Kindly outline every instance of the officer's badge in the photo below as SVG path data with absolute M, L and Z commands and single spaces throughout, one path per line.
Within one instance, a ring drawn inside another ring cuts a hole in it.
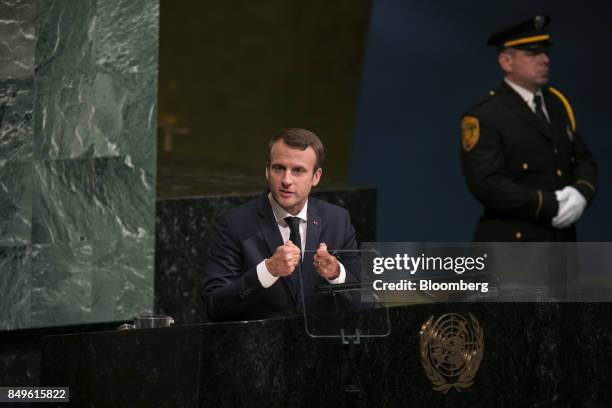
M 574 134 L 572 130 L 568 124 L 566 127 L 566 132 L 571 143 L 572 141 L 573 143 L 574 135 Z
M 476 117 L 472 116 L 464 116 L 461 122 L 462 137 L 462 141 L 463 149 L 467 152 L 473 149 L 476 145 L 479 139 L 480 129 L 479 125 L 479 121 Z
M 452 387 L 459 391 L 469 387 L 473 384 L 475 376 L 482 360 L 484 347 L 483 330 L 476 318 L 470 313 L 467 318 L 455 313 L 441 315 L 435 322 L 433 316 L 421 327 L 419 352 L 422 365 L 426 375 L 432 383 L 434 390 L 447 393 Z

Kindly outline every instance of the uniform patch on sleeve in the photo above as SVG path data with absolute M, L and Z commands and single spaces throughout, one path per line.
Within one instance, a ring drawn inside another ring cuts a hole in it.
M 468 152 L 474 148 L 478 142 L 480 133 L 479 121 L 476 117 L 472 116 L 464 116 L 461 122 L 462 140 L 462 145 L 464 150 Z

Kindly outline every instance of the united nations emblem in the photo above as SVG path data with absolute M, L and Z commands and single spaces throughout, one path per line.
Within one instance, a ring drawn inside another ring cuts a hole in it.
M 473 149 L 476 145 L 479 139 L 480 132 L 479 119 L 473 116 L 466 116 L 461 120 L 462 141 L 462 145 L 464 150 L 468 152 Z
M 455 313 L 441 315 L 435 322 L 433 316 L 421 327 L 420 336 L 420 359 L 426 375 L 433 384 L 433 390 L 445 393 L 452 388 L 460 391 L 471 386 L 482 360 L 484 347 L 483 334 L 482 328 L 477 320 L 472 314 L 468 314 L 469 320 Z

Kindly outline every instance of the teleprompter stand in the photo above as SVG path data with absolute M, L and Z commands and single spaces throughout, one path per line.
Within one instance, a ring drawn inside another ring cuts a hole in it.
M 389 312 L 384 301 L 371 301 L 378 298 L 371 292 L 372 288 L 362 284 L 356 277 L 360 277 L 360 271 L 348 269 L 356 266 L 360 268 L 362 262 L 373 254 L 356 251 L 334 251 L 333 254 L 346 269 L 347 283 L 318 285 L 314 297 L 304 298 L 304 288 L 312 278 L 301 272 L 307 268 L 300 269 L 300 286 L 303 304 L 305 333 L 312 338 L 321 341 L 337 341 L 342 358 L 338 360 L 341 368 L 345 407 L 364 407 L 371 406 L 361 384 L 361 360 L 364 354 L 362 348 L 365 342 L 386 337 L 390 334 L 390 323 Z M 304 259 L 309 259 L 307 250 Z

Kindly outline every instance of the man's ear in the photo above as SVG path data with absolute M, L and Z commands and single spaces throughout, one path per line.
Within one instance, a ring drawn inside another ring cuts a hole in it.
M 266 163 L 265 170 L 265 176 L 267 182 L 269 179 L 269 163 Z
M 503 51 L 498 54 L 498 62 L 500 66 L 504 72 L 508 73 L 512 72 L 512 56 L 509 52 Z
M 322 173 L 322 168 L 318 168 L 313 174 L 312 182 L 312 186 L 315 187 L 319 183 Z

